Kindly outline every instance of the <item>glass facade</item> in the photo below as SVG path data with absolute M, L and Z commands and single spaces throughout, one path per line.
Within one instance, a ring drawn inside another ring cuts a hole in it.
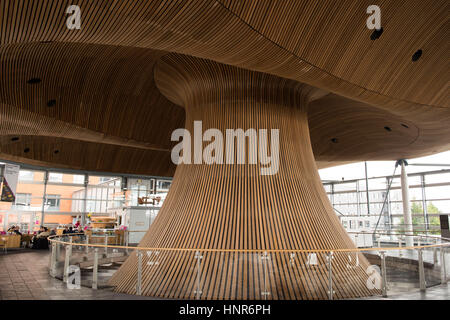
M 14 203 L 0 202 L 0 232 L 5 231 L 12 225 L 19 225 L 22 232 L 30 232 L 37 231 L 41 224 L 52 227 L 58 225 L 71 224 L 85 216 L 114 216 L 128 206 L 150 206 L 154 204 L 148 199 L 159 198 L 159 207 L 164 200 L 171 183 L 171 178 L 159 179 L 148 177 L 106 176 L 86 174 L 82 172 L 76 173 L 60 172 L 51 170 L 47 171 L 30 169 L 20 169 L 16 193 L 16 199 Z M 140 204 L 138 198 L 143 198 L 145 203 Z M 46 173 L 48 178 L 46 182 Z
M 324 186 L 330 200 L 338 215 L 342 217 L 373 217 L 371 228 L 375 227 L 381 214 L 378 230 L 404 230 L 404 225 L 402 195 L 400 176 L 387 176 L 368 179 L 368 193 L 365 179 L 347 181 L 325 182 Z M 450 170 L 443 170 L 419 173 L 408 174 L 409 192 L 414 230 L 420 232 L 438 233 L 439 227 L 439 214 L 450 214 Z M 391 184 L 389 192 L 389 184 Z

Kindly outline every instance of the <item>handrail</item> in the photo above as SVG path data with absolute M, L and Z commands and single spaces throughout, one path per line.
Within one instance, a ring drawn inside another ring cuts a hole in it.
M 421 249 L 441 247 L 450 247 L 450 242 L 438 244 L 428 245 L 397 247 L 382 247 L 360 248 L 344 248 L 322 249 L 222 249 L 200 248 L 173 248 L 151 247 L 138 247 L 115 245 L 89 244 L 79 243 L 72 243 L 53 239 L 56 237 L 83 235 L 85 234 L 68 234 L 52 236 L 48 238 L 51 242 L 70 245 L 88 247 L 122 249 L 129 249 L 141 251 L 170 251 L 195 252 L 199 251 L 206 252 L 218 252 L 241 253 L 318 253 L 341 252 L 355 252 L 378 251 L 408 250 L 415 249 Z M 445 241 L 450 241 L 450 239 L 442 238 L 438 238 Z M 370 235 L 373 233 L 366 233 L 360 232 L 357 234 L 366 234 Z M 433 238 L 433 237 L 424 235 L 423 237 Z M 422 236 L 420 235 L 416 235 L 415 237 Z M 406 235 L 410 237 L 414 235 Z

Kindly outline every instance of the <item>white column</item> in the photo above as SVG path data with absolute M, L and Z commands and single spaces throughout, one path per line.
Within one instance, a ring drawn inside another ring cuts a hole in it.
M 407 174 L 406 169 L 407 164 L 405 160 L 399 160 L 401 164 L 401 183 L 402 193 L 403 209 L 404 223 L 406 226 L 405 231 L 406 229 L 405 238 L 406 246 L 413 246 L 413 234 L 412 217 L 410 204 L 409 193 L 409 187 Z

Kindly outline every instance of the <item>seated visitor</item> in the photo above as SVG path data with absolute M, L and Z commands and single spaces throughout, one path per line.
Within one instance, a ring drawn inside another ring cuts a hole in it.
M 22 235 L 21 231 L 20 233 L 20 228 L 21 227 L 17 226 L 11 231 L 14 233 L 18 235 Z
M 65 234 L 69 233 L 69 228 L 66 226 L 65 225 L 63 232 L 61 233 Z
M 41 227 L 41 229 L 42 231 L 33 237 L 32 242 L 32 249 L 48 249 L 48 239 L 47 239 L 50 235 L 50 233 L 46 227 Z

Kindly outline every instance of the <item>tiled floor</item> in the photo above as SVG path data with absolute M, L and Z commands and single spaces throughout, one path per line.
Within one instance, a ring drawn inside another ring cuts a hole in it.
M 436 286 L 429 288 L 424 292 L 420 292 L 420 290 L 411 290 L 405 293 L 399 294 L 388 295 L 388 298 L 376 297 L 365 298 L 365 300 L 450 300 L 450 285 L 446 285 L 442 285 Z
M 107 300 L 154 299 L 153 298 L 116 293 L 109 289 L 94 290 L 86 287 L 79 289 L 68 289 L 62 281 L 50 277 L 48 273 L 49 251 L 41 251 L 27 250 L 29 251 L 9 252 L 5 255 L 0 252 L 0 300 L 66 300 L 70 299 L 81 300 L 98 300 L 107 299 Z M 430 287 L 424 294 L 418 290 L 410 290 L 406 293 L 389 295 L 388 298 L 372 297 L 366 299 L 411 300 L 415 299 L 426 300 L 450 300 L 450 285 Z
M 19 252 L 8 252 L 5 256 L 2 251 L 0 254 L 0 300 L 65 300 L 69 299 L 84 300 L 112 299 L 116 300 L 141 299 L 151 299 L 153 298 L 116 293 L 109 289 L 94 290 L 89 288 L 83 287 L 79 289 L 68 289 L 66 285 L 61 281 L 50 277 L 48 273 L 49 251 L 42 251 L 30 250 Z

